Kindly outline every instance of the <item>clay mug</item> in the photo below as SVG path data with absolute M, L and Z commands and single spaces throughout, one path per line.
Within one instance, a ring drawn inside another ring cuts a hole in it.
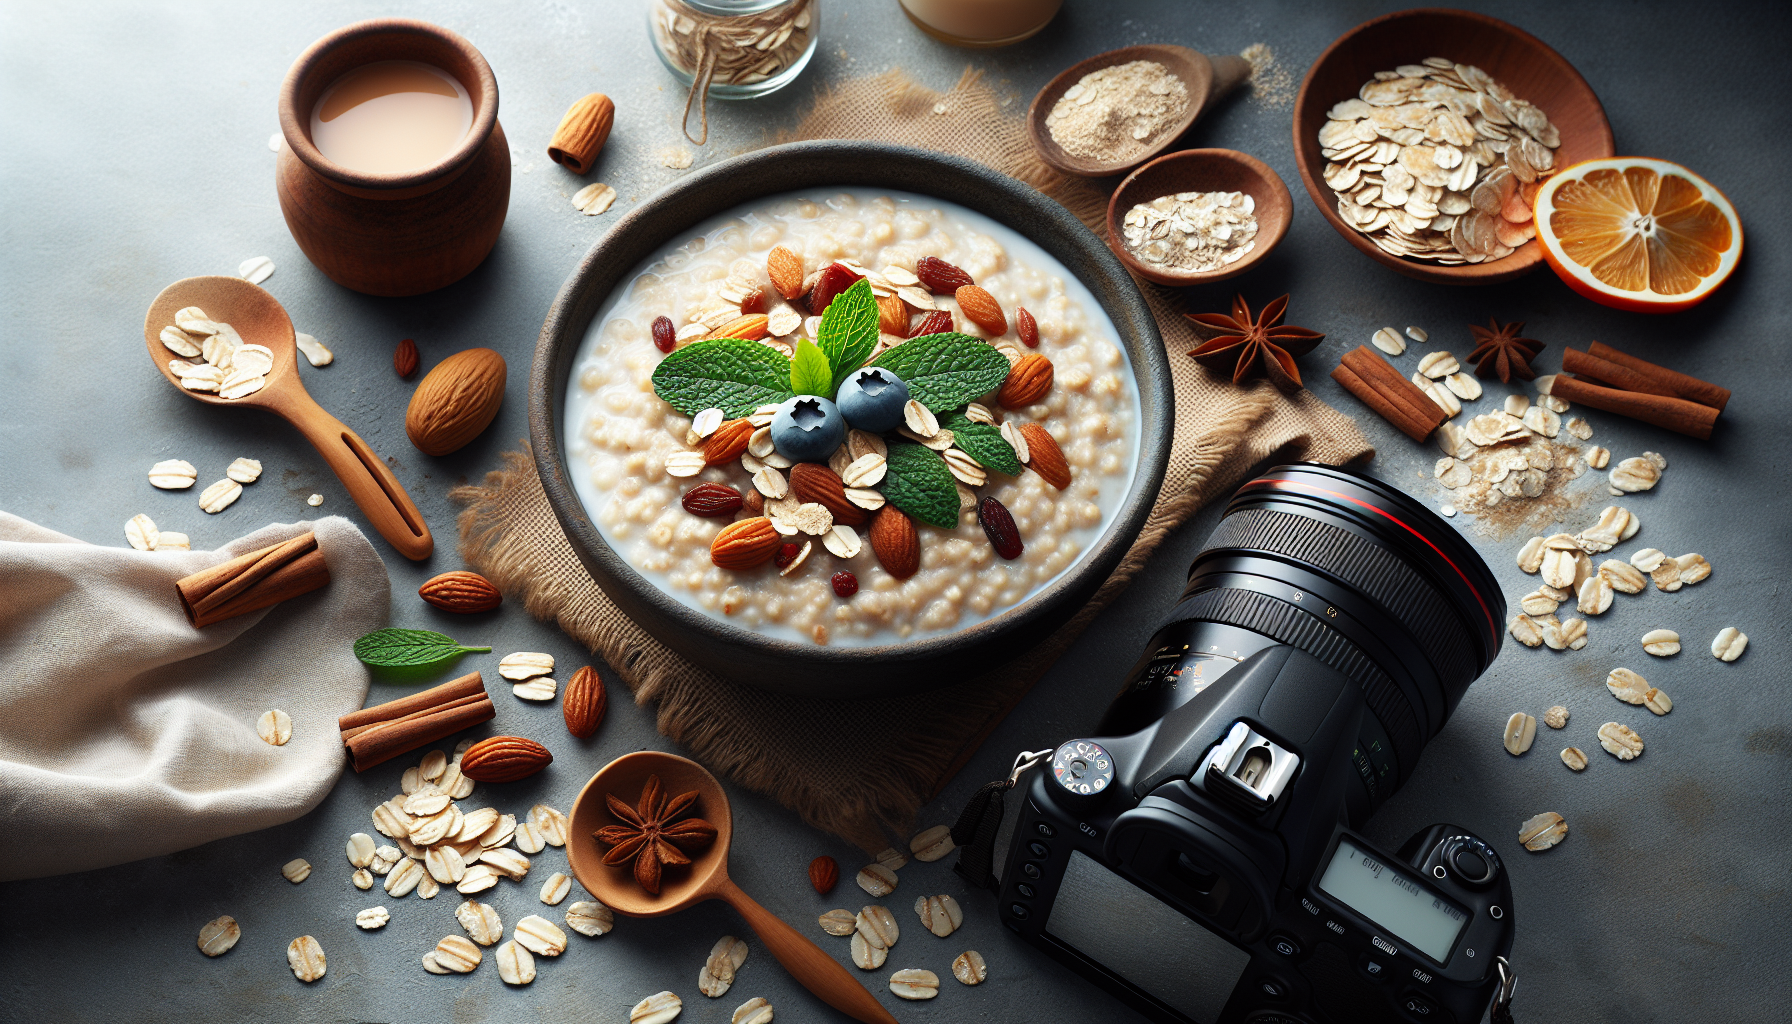
M 277 161 L 276 184 L 283 215 L 302 252 L 331 279 L 355 291 L 382 296 L 409 296 L 436 290 L 465 277 L 485 259 L 497 239 L 507 212 L 511 172 L 508 144 L 498 120 L 498 88 L 488 62 L 465 38 L 438 26 L 418 20 L 387 18 L 351 24 L 318 40 L 293 63 L 280 91 L 278 109 L 284 142 Z M 323 156 L 310 137 L 310 116 L 322 92 L 345 73 L 370 63 L 396 60 L 420 61 L 453 75 L 467 90 L 473 106 L 472 125 L 460 145 L 435 165 L 401 173 L 371 173 L 354 170 Z

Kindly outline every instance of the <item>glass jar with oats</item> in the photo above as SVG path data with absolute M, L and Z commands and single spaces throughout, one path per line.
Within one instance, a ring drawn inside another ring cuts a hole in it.
M 701 105 L 703 98 L 744 99 L 772 93 L 792 81 L 808 63 L 816 47 L 819 0 L 650 0 L 648 21 L 655 48 L 665 66 L 691 89 L 691 98 Z M 704 109 L 704 135 L 708 128 Z

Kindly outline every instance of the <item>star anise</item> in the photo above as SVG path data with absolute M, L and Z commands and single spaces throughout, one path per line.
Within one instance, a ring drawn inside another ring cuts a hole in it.
M 1470 330 L 1478 344 L 1467 359 L 1476 364 L 1476 375 L 1485 378 L 1497 377 L 1502 383 L 1509 383 L 1512 376 L 1531 381 L 1537 376 L 1528 363 L 1539 354 L 1544 346 L 1540 341 L 1518 336 L 1524 325 L 1523 321 L 1501 325 L 1490 316 L 1490 329 L 1471 325 Z
M 708 848 L 717 836 L 717 827 L 704 820 L 695 818 L 681 819 L 693 809 L 699 795 L 695 790 L 667 799 L 657 775 L 650 775 L 644 785 L 638 803 L 632 807 L 610 793 L 604 796 L 610 813 L 624 823 L 601 828 L 593 834 L 599 841 L 612 846 L 602 859 L 605 865 L 620 865 L 633 859 L 635 880 L 649 893 L 659 895 L 663 865 L 690 865 L 686 851 L 695 852 Z
M 1233 299 L 1231 314 L 1186 314 L 1206 341 L 1187 353 L 1204 366 L 1230 373 L 1234 383 L 1240 383 L 1254 376 L 1265 376 L 1284 392 L 1293 392 L 1303 386 L 1293 357 L 1310 352 L 1324 338 L 1324 334 L 1293 326 L 1278 326 L 1285 312 L 1290 296 L 1286 295 L 1270 302 L 1255 319 L 1241 294 Z

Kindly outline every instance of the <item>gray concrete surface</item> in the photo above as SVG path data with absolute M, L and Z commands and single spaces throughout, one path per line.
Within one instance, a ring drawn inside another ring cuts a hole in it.
M 271 521 L 304 519 L 309 492 L 325 494 L 324 512 L 355 512 L 313 450 L 274 418 L 189 403 L 146 367 L 138 333 L 146 303 L 169 281 L 268 254 L 280 268 L 266 286 L 339 357 L 332 367 L 302 372 L 312 395 L 389 457 L 440 539 L 435 558 L 417 566 L 388 553 L 396 625 L 444 628 L 503 650 L 538 649 L 578 662 L 575 644 L 511 606 L 485 621 L 449 620 L 407 596 L 426 576 L 456 566 L 449 487 L 479 476 L 526 433 L 521 391 L 538 326 L 561 280 L 616 217 L 581 218 L 566 199 L 582 182 L 545 160 L 544 143 L 569 100 L 597 88 L 616 98 L 618 126 L 595 176 L 618 187 L 620 213 L 675 178 L 653 155 L 675 141 L 683 92 L 650 54 L 639 1 L 487 3 L 0 5 L 0 506 L 85 541 L 120 545 L 122 522 L 140 511 L 210 547 Z M 1578 654 L 1507 648 L 1369 831 L 1390 846 L 1434 820 L 1451 820 L 1495 840 L 1515 874 L 1519 1020 L 1785 1020 L 1792 984 L 1785 966 L 1792 717 L 1786 709 L 1787 464 L 1783 454 L 1788 270 L 1786 168 L 1792 161 L 1784 12 L 1754 4 L 1506 4 L 1484 5 L 1544 38 L 1576 64 L 1604 100 L 1621 150 L 1678 159 L 1706 173 L 1743 211 L 1749 251 L 1733 281 L 1695 312 L 1656 318 L 1611 311 L 1578 298 L 1546 271 L 1501 287 L 1456 290 L 1410 282 L 1360 257 L 1325 224 L 1301 191 L 1291 155 L 1287 107 L 1240 95 L 1198 126 L 1189 144 L 1237 147 L 1266 159 L 1295 190 L 1295 222 L 1280 250 L 1236 284 L 1257 303 L 1292 290 L 1291 320 L 1330 334 L 1302 366 L 1316 393 L 1354 415 L 1362 410 L 1324 376 L 1339 355 L 1385 324 L 1426 326 L 1437 345 L 1466 354 L 1469 321 L 1525 319 L 1553 369 L 1563 345 L 1597 338 L 1735 388 L 1736 398 L 1709 444 L 1594 413 L 1595 439 L 1621 457 L 1653 448 L 1671 461 L 1660 488 L 1624 501 L 1645 521 L 1638 543 L 1708 555 L 1713 578 L 1677 594 L 1621 599 Z M 454 926 L 451 896 L 393 901 L 351 888 L 341 844 L 397 784 L 400 763 L 344 780 L 318 810 L 288 825 L 90 874 L 0 885 L 0 1021 L 623 1021 L 632 1002 L 667 987 L 687 998 L 684 1021 L 719 1021 L 749 995 L 769 996 L 782 1020 L 835 1019 L 756 948 L 733 992 L 714 1002 L 695 993 L 694 976 L 711 942 L 744 924 L 719 904 L 581 939 L 528 989 L 508 990 L 488 965 L 468 978 L 426 976 L 417 957 Z M 508 223 L 490 260 L 462 284 L 418 299 L 373 299 L 333 286 L 300 255 L 281 221 L 272 187 L 276 91 L 289 63 L 318 35 L 379 13 L 421 16 L 462 32 L 487 54 L 503 90 L 501 117 L 519 152 Z M 890 0 L 828 1 L 816 62 L 794 88 L 749 105 L 717 106 L 699 166 L 760 143 L 792 123 L 828 82 L 898 66 L 943 89 L 971 64 L 1014 91 L 1018 110 L 1056 70 L 1094 52 L 1136 42 L 1177 42 L 1220 53 L 1268 42 L 1293 81 L 1338 33 L 1393 4 L 1072 2 L 1050 30 L 996 54 L 949 50 L 914 32 Z M 1002 773 L 1011 755 L 1089 730 L 1217 517 L 1212 509 L 1178 533 L 922 816 L 922 825 L 949 820 L 975 786 Z M 916 892 L 953 892 L 968 908 L 966 928 L 947 941 L 911 933 L 890 963 L 945 968 L 959 950 L 980 949 L 992 972 L 980 990 L 950 982 L 933 1004 L 889 1003 L 904 1020 L 1123 1021 L 1129 1011 L 1002 933 L 988 896 L 967 891 L 943 864 L 905 868 L 898 916 Z M 510 396 L 496 424 L 470 447 L 440 460 L 417 454 L 401 431 L 408 390 L 388 369 L 394 343 L 416 338 L 427 366 L 459 348 L 488 344 L 511 360 Z M 862 903 L 849 885 L 825 900 L 808 889 L 802 865 L 824 851 L 854 868 L 860 856 L 764 799 L 735 788 L 735 877 L 770 908 L 805 928 L 821 910 Z M 507 812 L 546 800 L 566 807 L 589 772 L 622 751 L 668 744 L 620 693 L 595 742 L 555 741 L 555 770 L 491 796 Z M 200 514 L 189 494 L 154 492 L 142 474 L 157 459 L 186 457 L 212 477 L 239 454 L 261 458 L 267 474 L 221 517 Z M 1515 761 L 1498 744 L 1506 715 L 1563 702 L 1575 711 L 1568 739 L 1591 751 L 1593 767 L 1573 777 L 1555 759 L 1559 733 Z M 1433 456 L 1368 418 L 1377 472 L 1434 504 Z M 1599 685 L 1611 664 L 1636 666 L 1678 702 L 1664 720 L 1615 703 Z M 1555 851 L 1527 856 L 1511 839 L 1523 818 L 1546 808 L 1566 814 L 1573 832 Z M 1534 585 L 1513 566 L 1516 543 L 1458 519 L 1515 599 Z M 1591 732 L 1608 718 L 1637 723 L 1649 745 L 1642 760 L 1621 765 L 1597 750 Z M 331 971 L 312 987 L 293 981 L 281 951 L 306 931 L 322 939 Z M 198 925 L 226 911 L 244 923 L 244 941 L 217 962 L 194 951 Z M 506 922 L 535 910 L 538 879 L 565 859 L 548 851 L 527 884 L 493 892 Z M 1656 625 L 1679 628 L 1688 649 L 1669 662 L 1647 659 L 1634 638 Z M 1719 665 L 1705 646 L 1727 624 L 1754 638 L 1740 663 Z M 540 711 L 503 698 L 495 727 L 529 732 Z M 395 912 L 384 932 L 358 933 L 352 912 L 379 903 Z M 296 889 L 276 872 L 291 856 L 308 856 L 317 873 Z M 1608 500 L 1589 476 L 1575 529 Z M 1224 309 L 1231 285 L 1195 294 L 1196 306 Z

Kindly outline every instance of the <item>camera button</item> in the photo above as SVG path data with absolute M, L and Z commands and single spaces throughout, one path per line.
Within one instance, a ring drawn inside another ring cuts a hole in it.
M 1028 848 L 1034 856 L 1042 858 L 1048 857 L 1050 853 L 1050 849 L 1046 844 L 1035 841 L 1030 843 Z
M 1282 933 L 1271 934 L 1267 941 L 1269 948 L 1280 956 L 1287 958 L 1292 958 L 1299 955 L 1302 947 L 1294 938 Z
M 1024 883 L 1017 883 L 1016 888 L 1020 895 L 1030 899 L 1036 897 L 1036 890 L 1031 886 Z
M 1466 847 L 1456 852 L 1452 860 L 1452 867 L 1467 880 L 1478 881 L 1487 878 L 1490 874 L 1486 860 L 1475 851 Z
M 1408 991 L 1401 998 L 1400 1005 L 1402 1010 L 1413 1019 L 1423 1021 L 1440 1021 L 1450 1019 L 1450 1015 L 1433 1001 L 1415 992 Z
M 1055 838 L 1056 834 L 1055 829 L 1050 825 L 1044 822 L 1039 822 L 1035 824 L 1035 830 L 1040 836 L 1048 838 Z
M 1282 982 L 1277 979 L 1268 977 L 1258 979 L 1257 986 L 1266 997 L 1273 999 L 1284 999 L 1288 994 L 1288 987 Z
M 1030 915 L 1028 908 L 1020 904 L 1016 903 L 1011 905 L 1009 909 L 1012 916 L 1019 920 L 1026 920 Z
M 1359 973 L 1370 982 L 1379 983 L 1385 980 L 1389 975 L 1388 965 L 1368 954 L 1364 954 L 1359 958 L 1358 967 Z
M 1034 863 L 1028 862 L 1023 864 L 1021 869 L 1024 875 L 1032 879 L 1037 879 L 1041 878 L 1042 874 L 1040 866 Z

